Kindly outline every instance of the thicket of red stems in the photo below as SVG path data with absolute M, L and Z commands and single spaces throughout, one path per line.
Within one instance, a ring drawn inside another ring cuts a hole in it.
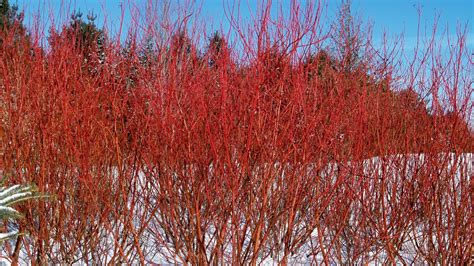
M 343 56 L 358 53 L 358 62 L 338 59 L 322 48 L 331 34 L 319 33 L 321 10 L 317 2 L 303 9 L 294 1 L 288 18 L 271 19 L 268 4 L 257 14 L 255 25 L 245 28 L 232 19 L 237 41 L 233 45 L 223 36 L 200 50 L 197 43 L 208 40 L 203 29 L 190 32 L 185 16 L 178 16 L 174 29 L 164 35 L 157 32 L 144 32 L 156 46 L 144 64 L 143 59 L 146 43 L 130 34 L 127 50 L 111 39 L 103 45 L 104 60 L 100 59 L 98 49 L 88 49 L 87 59 L 77 38 L 59 32 L 50 48 L 43 48 L 33 41 L 25 44 L 4 32 L 0 50 L 1 122 L 1 170 L 10 183 L 35 183 L 39 189 L 53 196 L 50 200 L 24 204 L 25 218 L 19 222 L 19 228 L 28 234 L 2 247 L 4 256 L 39 263 L 128 263 L 166 261 L 190 264 L 254 264 L 271 259 L 280 263 L 308 261 L 314 263 L 414 262 L 466 264 L 472 254 L 472 170 L 473 132 L 467 121 L 472 118 L 472 56 L 466 45 L 466 33 L 460 33 L 445 61 L 432 40 L 403 71 L 395 72 L 397 46 L 386 45 L 376 53 L 368 36 L 358 35 L 365 47 L 357 50 L 352 44 L 341 47 Z M 14 248 L 16 243 L 21 245 L 21 252 Z

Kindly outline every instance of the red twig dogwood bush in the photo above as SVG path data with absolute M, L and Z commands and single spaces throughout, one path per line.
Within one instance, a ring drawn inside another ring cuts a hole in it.
M 472 56 L 466 44 L 466 31 L 459 31 L 456 45 L 444 55 L 432 38 L 424 48 L 420 46 L 411 62 L 402 56 L 401 45 L 384 43 L 379 50 L 373 47 L 369 29 L 365 32 L 344 8 L 332 28 L 325 28 L 322 19 L 322 4 L 313 0 L 304 5 L 292 0 L 288 12 L 273 16 L 270 2 L 263 2 L 247 26 L 242 25 L 237 10 L 225 9 L 233 31 L 210 35 L 182 8 L 174 18 L 168 17 L 158 21 L 150 14 L 143 20 L 136 14 L 125 42 L 81 20 L 81 15 L 50 33 L 48 47 L 40 46 L 38 31 L 28 37 L 18 33 L 13 26 L 2 28 L 0 41 L 1 132 L 1 170 L 10 182 L 34 182 L 40 191 L 53 195 L 51 200 L 31 202 L 22 206 L 25 217 L 17 226 L 28 235 L 5 244 L 2 253 L 11 260 L 35 263 L 142 263 L 224 264 L 297 263 L 354 264 L 374 262 L 462 264 L 468 262 L 472 254 L 472 217 L 471 178 L 473 172 L 472 89 Z M 151 12 L 154 7 L 150 0 L 147 7 Z

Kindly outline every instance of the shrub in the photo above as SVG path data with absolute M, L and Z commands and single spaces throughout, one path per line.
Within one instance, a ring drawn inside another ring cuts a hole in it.
M 250 27 L 240 25 L 235 11 L 229 18 L 233 29 L 231 38 L 222 32 L 210 38 L 191 21 L 186 9 L 177 13 L 174 23 L 135 18 L 125 45 L 103 30 L 94 29 L 92 38 L 82 30 L 93 26 L 80 20 L 67 23 L 51 36 L 49 49 L 32 42 L 32 52 L 27 53 L 4 32 L 0 53 L 0 77 L 2 116 L 2 170 L 15 183 L 35 183 L 40 191 L 55 195 L 55 200 L 32 202 L 18 210 L 26 215 L 20 224 L 30 234 L 21 240 L 24 247 L 22 258 L 28 263 L 84 263 L 89 264 L 166 262 L 189 264 L 255 264 L 272 260 L 282 264 L 294 262 L 357 264 L 372 262 L 393 263 L 466 263 L 471 255 L 472 241 L 469 219 L 472 209 L 470 192 L 473 134 L 467 118 L 472 115 L 472 91 L 471 62 L 465 58 L 468 49 L 463 44 L 466 33 L 460 32 L 459 46 L 449 52 L 456 60 L 442 61 L 433 48 L 434 40 L 427 46 L 423 60 L 416 59 L 403 71 L 395 71 L 400 62 L 387 44 L 380 51 L 372 47 L 371 38 L 356 29 L 350 37 L 359 45 L 325 46 L 346 43 L 342 34 L 321 33 L 321 4 L 312 0 L 304 7 L 293 0 L 288 16 L 270 17 L 271 3 L 263 3 Z M 357 23 L 342 16 L 339 24 Z M 99 45 L 96 38 L 103 33 L 104 37 Z M 355 29 L 363 25 L 348 25 Z

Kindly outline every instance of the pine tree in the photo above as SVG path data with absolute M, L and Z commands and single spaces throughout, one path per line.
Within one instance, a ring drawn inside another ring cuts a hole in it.
M 351 0 L 344 0 L 341 4 L 338 16 L 338 23 L 339 27 L 333 29 L 332 39 L 334 43 L 335 51 L 339 61 L 340 61 L 342 70 L 347 73 L 352 71 L 359 65 L 361 58 L 361 53 L 363 46 L 362 38 L 363 36 L 362 30 L 360 22 L 355 20 L 351 10 Z
M 4 222 L 8 222 L 22 217 L 22 214 L 11 206 L 28 200 L 42 197 L 46 197 L 45 196 L 37 192 L 36 186 L 31 185 L 15 185 L 8 187 L 0 186 L 0 220 Z M 5 233 L 0 233 L 0 244 L 4 241 L 15 237 L 19 235 L 19 232 L 16 230 L 12 230 Z
M 79 11 L 73 13 L 71 16 L 71 21 L 68 25 L 63 27 L 62 31 L 59 33 L 52 31 L 48 40 L 53 50 L 60 46 L 61 43 L 67 42 L 71 42 L 74 44 L 74 48 L 78 50 L 78 52 L 82 54 L 84 59 L 84 65 L 87 66 L 89 71 L 93 72 L 97 71 L 98 65 L 104 63 L 105 59 L 105 48 L 106 36 L 104 32 L 95 25 L 96 14 L 91 13 L 87 15 L 87 22 L 82 18 L 83 13 Z
M 29 40 L 26 29 L 23 25 L 23 19 L 24 15 L 23 12 L 19 12 L 18 6 L 14 5 L 10 6 L 9 1 L 7 0 L 1 0 L 0 5 L 0 44 L 3 43 L 6 34 L 13 36 L 14 43 L 18 43 L 18 41 L 23 39 L 25 40 Z
M 209 43 L 207 48 L 208 60 L 208 65 L 211 67 L 217 67 L 217 63 L 224 55 L 224 57 L 228 57 L 230 52 L 228 45 L 225 39 L 217 32 L 215 32 L 209 40 Z

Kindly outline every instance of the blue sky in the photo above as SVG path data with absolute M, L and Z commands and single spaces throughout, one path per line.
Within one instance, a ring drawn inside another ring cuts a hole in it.
M 352 0 L 352 11 L 363 21 L 370 21 L 373 26 L 374 38 L 375 42 L 379 41 L 383 32 L 387 31 L 391 34 L 398 34 L 404 31 L 406 48 L 412 48 L 416 42 L 418 18 L 417 7 L 422 8 L 421 19 L 422 26 L 427 26 L 427 30 L 431 30 L 435 17 L 440 16 L 439 25 L 440 29 L 448 28 L 450 35 L 454 35 L 456 27 L 459 23 L 463 25 L 468 24 L 468 45 L 471 50 L 474 46 L 473 28 L 474 1 L 469 0 Z M 31 23 L 35 14 L 39 14 L 44 21 L 50 21 L 53 10 L 55 20 L 61 20 L 58 16 L 63 11 L 81 10 L 85 15 L 91 11 L 98 15 L 97 21 L 100 25 L 106 15 L 108 23 L 116 28 L 121 15 L 121 6 L 126 9 L 124 22 L 125 28 L 130 21 L 130 16 L 128 9 L 130 0 L 73 0 L 69 1 L 59 0 L 10 0 L 11 4 L 18 4 L 25 12 L 25 24 Z M 221 21 L 223 28 L 228 28 L 223 9 L 223 3 L 229 3 L 233 1 L 213 0 L 203 0 L 202 4 L 201 15 L 207 22 L 208 27 L 219 28 Z M 249 0 L 241 0 L 241 13 L 244 18 L 249 16 L 250 12 L 255 11 L 257 1 Z M 326 19 L 331 20 L 337 12 L 340 0 L 328 0 L 325 12 Z M 148 0 L 135 0 L 133 1 L 141 12 L 144 6 Z M 280 0 L 273 0 L 275 6 L 280 3 L 284 6 L 289 6 L 290 1 Z

